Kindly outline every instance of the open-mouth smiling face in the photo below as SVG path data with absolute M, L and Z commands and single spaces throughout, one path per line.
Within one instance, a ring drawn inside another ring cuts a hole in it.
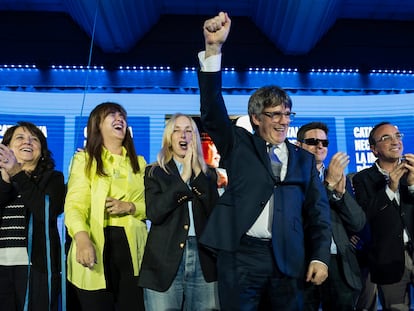
M 286 113 L 290 113 L 290 109 L 286 108 L 282 106 L 277 106 L 275 107 L 267 108 L 262 114 L 253 116 L 253 121 L 257 127 L 257 130 L 262 138 L 266 141 L 272 144 L 281 144 L 285 140 L 290 122 L 291 120 L 290 116 L 287 116 Z M 281 113 L 281 115 L 277 115 L 274 113 Z
M 30 133 L 27 129 L 23 127 L 18 127 L 15 131 L 9 144 L 9 147 L 13 152 L 18 162 L 27 166 L 31 166 L 35 167 L 41 155 L 41 144 L 39 138 Z
M 184 158 L 188 149 L 193 138 L 193 131 L 191 123 L 188 118 L 184 116 L 181 116 L 176 119 L 171 139 L 172 144 L 172 150 L 174 157 Z
M 127 125 L 126 123 L 125 116 L 121 113 L 117 111 L 116 112 L 112 112 L 107 115 L 106 115 L 101 124 L 101 129 L 104 140 L 108 138 L 113 138 L 118 139 L 122 141 L 125 137 Z
M 371 149 L 376 156 L 383 159 L 392 161 L 396 160 L 400 158 L 403 152 L 403 144 L 402 137 L 399 137 L 400 132 L 396 127 L 390 124 L 385 124 L 377 129 L 376 133 L 374 138 L 376 142 L 374 146 L 371 146 Z

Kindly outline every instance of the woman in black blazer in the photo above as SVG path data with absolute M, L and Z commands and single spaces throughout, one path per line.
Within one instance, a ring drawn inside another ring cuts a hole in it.
M 215 259 L 212 254 L 198 243 L 198 238 L 201 234 L 218 196 L 215 173 L 207 168 L 203 158 L 199 134 L 195 122 L 188 116 L 181 114 L 174 114 L 167 123 L 163 135 L 162 148 L 157 157 L 157 162 L 147 167 L 144 181 L 145 185 L 146 213 L 151 224 L 140 273 L 138 285 L 144 288 L 145 307 L 147 311 L 172 310 L 217 310 L 219 305 L 217 295 Z

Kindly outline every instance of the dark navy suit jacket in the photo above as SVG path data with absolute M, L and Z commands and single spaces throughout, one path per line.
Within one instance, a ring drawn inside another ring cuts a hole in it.
M 283 182 L 278 183 L 273 176 L 266 150 L 266 143 L 262 138 L 240 127 L 233 125 L 229 119 L 221 92 L 221 72 L 212 73 L 200 72 L 199 79 L 201 102 L 201 118 L 203 127 L 208 133 L 216 145 L 228 174 L 229 184 L 212 213 L 200 241 L 209 247 L 217 250 L 236 251 L 239 246 L 241 237 L 249 230 L 260 214 L 274 191 L 276 203 L 273 214 L 272 241 L 276 263 L 281 271 L 286 275 L 297 278 L 304 278 L 306 265 L 305 250 L 309 260 L 319 260 L 325 263 L 329 263 L 331 235 L 329 204 L 325 190 L 319 178 L 314 158 L 312 154 L 286 141 L 289 154 L 287 174 Z

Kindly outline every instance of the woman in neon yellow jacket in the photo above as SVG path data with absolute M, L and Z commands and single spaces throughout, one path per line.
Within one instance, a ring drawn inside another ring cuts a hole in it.
M 108 102 L 96 106 L 90 114 L 87 126 L 87 138 L 85 150 L 75 154 L 72 160 L 68 183 L 68 190 L 65 203 L 65 224 L 72 239 L 68 257 L 68 279 L 75 287 L 80 304 L 83 310 L 137 310 L 144 310 L 142 292 L 137 285 L 137 279 L 147 235 L 143 179 L 146 163 L 143 157 L 136 155 L 132 138 L 127 126 L 125 109 L 119 104 Z

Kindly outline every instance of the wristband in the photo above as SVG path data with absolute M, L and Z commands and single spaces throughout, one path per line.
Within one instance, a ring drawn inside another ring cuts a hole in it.
M 324 183 L 325 187 L 330 191 L 334 191 L 335 188 L 332 186 L 325 180 Z

